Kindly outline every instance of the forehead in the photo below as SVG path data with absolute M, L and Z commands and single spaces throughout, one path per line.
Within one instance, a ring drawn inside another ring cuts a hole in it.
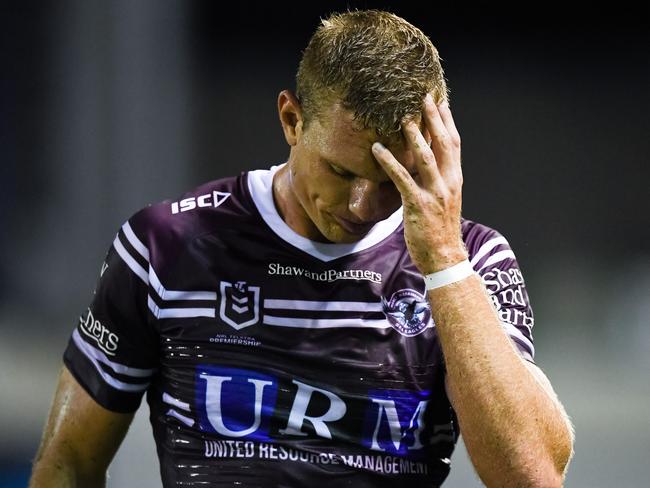
M 385 145 L 398 146 L 404 145 L 401 136 L 389 138 L 381 137 L 372 129 L 365 129 L 360 126 L 358 122 L 354 120 L 354 115 L 351 111 L 344 108 L 337 102 L 327 109 L 323 110 L 318 119 L 321 127 L 325 130 L 328 141 L 332 142 L 336 141 L 342 145 L 352 148 L 358 148 L 365 151 L 370 151 L 372 144 L 377 141 L 381 142 Z
M 312 141 L 323 158 L 344 168 L 361 175 L 385 175 L 383 171 L 372 155 L 371 147 L 374 142 L 380 142 L 390 149 L 394 156 L 411 171 L 413 166 L 413 158 L 411 152 L 402 136 L 388 138 L 379 136 L 373 129 L 363 129 L 355 120 L 352 112 L 335 103 L 319 115 L 313 126 L 313 131 L 309 129 Z

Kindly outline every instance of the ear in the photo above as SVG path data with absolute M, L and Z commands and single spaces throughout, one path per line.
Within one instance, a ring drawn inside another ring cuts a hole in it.
M 291 146 L 295 146 L 302 133 L 302 127 L 303 123 L 302 114 L 300 103 L 294 94 L 288 90 L 282 90 L 278 96 L 278 110 L 280 120 L 287 143 Z

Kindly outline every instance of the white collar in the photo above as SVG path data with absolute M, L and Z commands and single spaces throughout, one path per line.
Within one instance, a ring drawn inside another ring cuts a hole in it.
M 272 185 L 274 175 L 285 164 L 273 166 L 269 169 L 249 171 L 247 177 L 248 187 L 254 203 L 266 224 L 282 239 L 297 248 L 324 262 L 328 262 L 341 257 L 365 250 L 384 240 L 398 228 L 402 221 L 402 211 L 401 207 L 386 219 L 375 224 L 365 236 L 357 242 L 344 244 L 316 242 L 299 235 L 282 220 L 274 204 Z

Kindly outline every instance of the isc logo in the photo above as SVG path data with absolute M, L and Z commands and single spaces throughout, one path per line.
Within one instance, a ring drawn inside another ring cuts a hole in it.
M 173 202 L 171 205 L 172 214 L 176 214 L 180 212 L 184 212 L 192 210 L 198 207 L 200 208 L 205 207 L 218 207 L 232 194 L 225 192 L 214 191 L 211 193 L 205 194 L 198 197 L 192 197 L 183 199 L 179 202 Z

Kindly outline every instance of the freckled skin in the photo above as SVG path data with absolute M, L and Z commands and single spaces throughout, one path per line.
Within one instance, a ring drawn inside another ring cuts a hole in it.
M 371 149 L 373 143 L 380 139 L 393 153 L 398 155 L 406 168 L 414 171 L 414 156 L 401 137 L 391 139 L 379 138 L 373 130 L 359 130 L 354 121 L 352 113 L 335 104 L 310 121 L 307 129 L 303 131 L 303 122 L 298 101 L 288 92 L 281 92 L 279 101 L 281 120 L 291 149 L 287 165 L 276 174 L 273 185 L 275 202 L 281 216 L 292 229 L 304 237 L 321 242 L 347 243 L 358 241 L 369 231 L 373 224 L 387 218 L 401 206 L 400 193 L 374 158 Z M 358 224 L 369 224 L 358 232 L 349 232 L 337 221 L 336 216 Z
M 480 278 L 475 274 L 454 282 L 429 290 L 427 294 L 446 364 L 446 389 L 457 416 L 469 455 L 480 478 L 487 486 L 512 487 L 560 487 L 572 452 L 573 438 L 570 422 L 549 381 L 538 367 L 522 359 L 516 352 L 502 326 Z M 402 123 L 403 132 L 415 155 L 420 180 L 416 181 L 405 170 L 399 158 L 389 149 L 377 144 L 373 146 L 376 158 L 400 189 L 404 204 L 404 232 L 406 244 L 413 262 L 423 274 L 444 270 L 467 258 L 460 232 L 460 216 L 462 197 L 461 141 L 447 102 L 435 105 L 431 97 L 424 100 L 424 121 L 433 141 L 429 147 L 420 129 L 407 120 Z

